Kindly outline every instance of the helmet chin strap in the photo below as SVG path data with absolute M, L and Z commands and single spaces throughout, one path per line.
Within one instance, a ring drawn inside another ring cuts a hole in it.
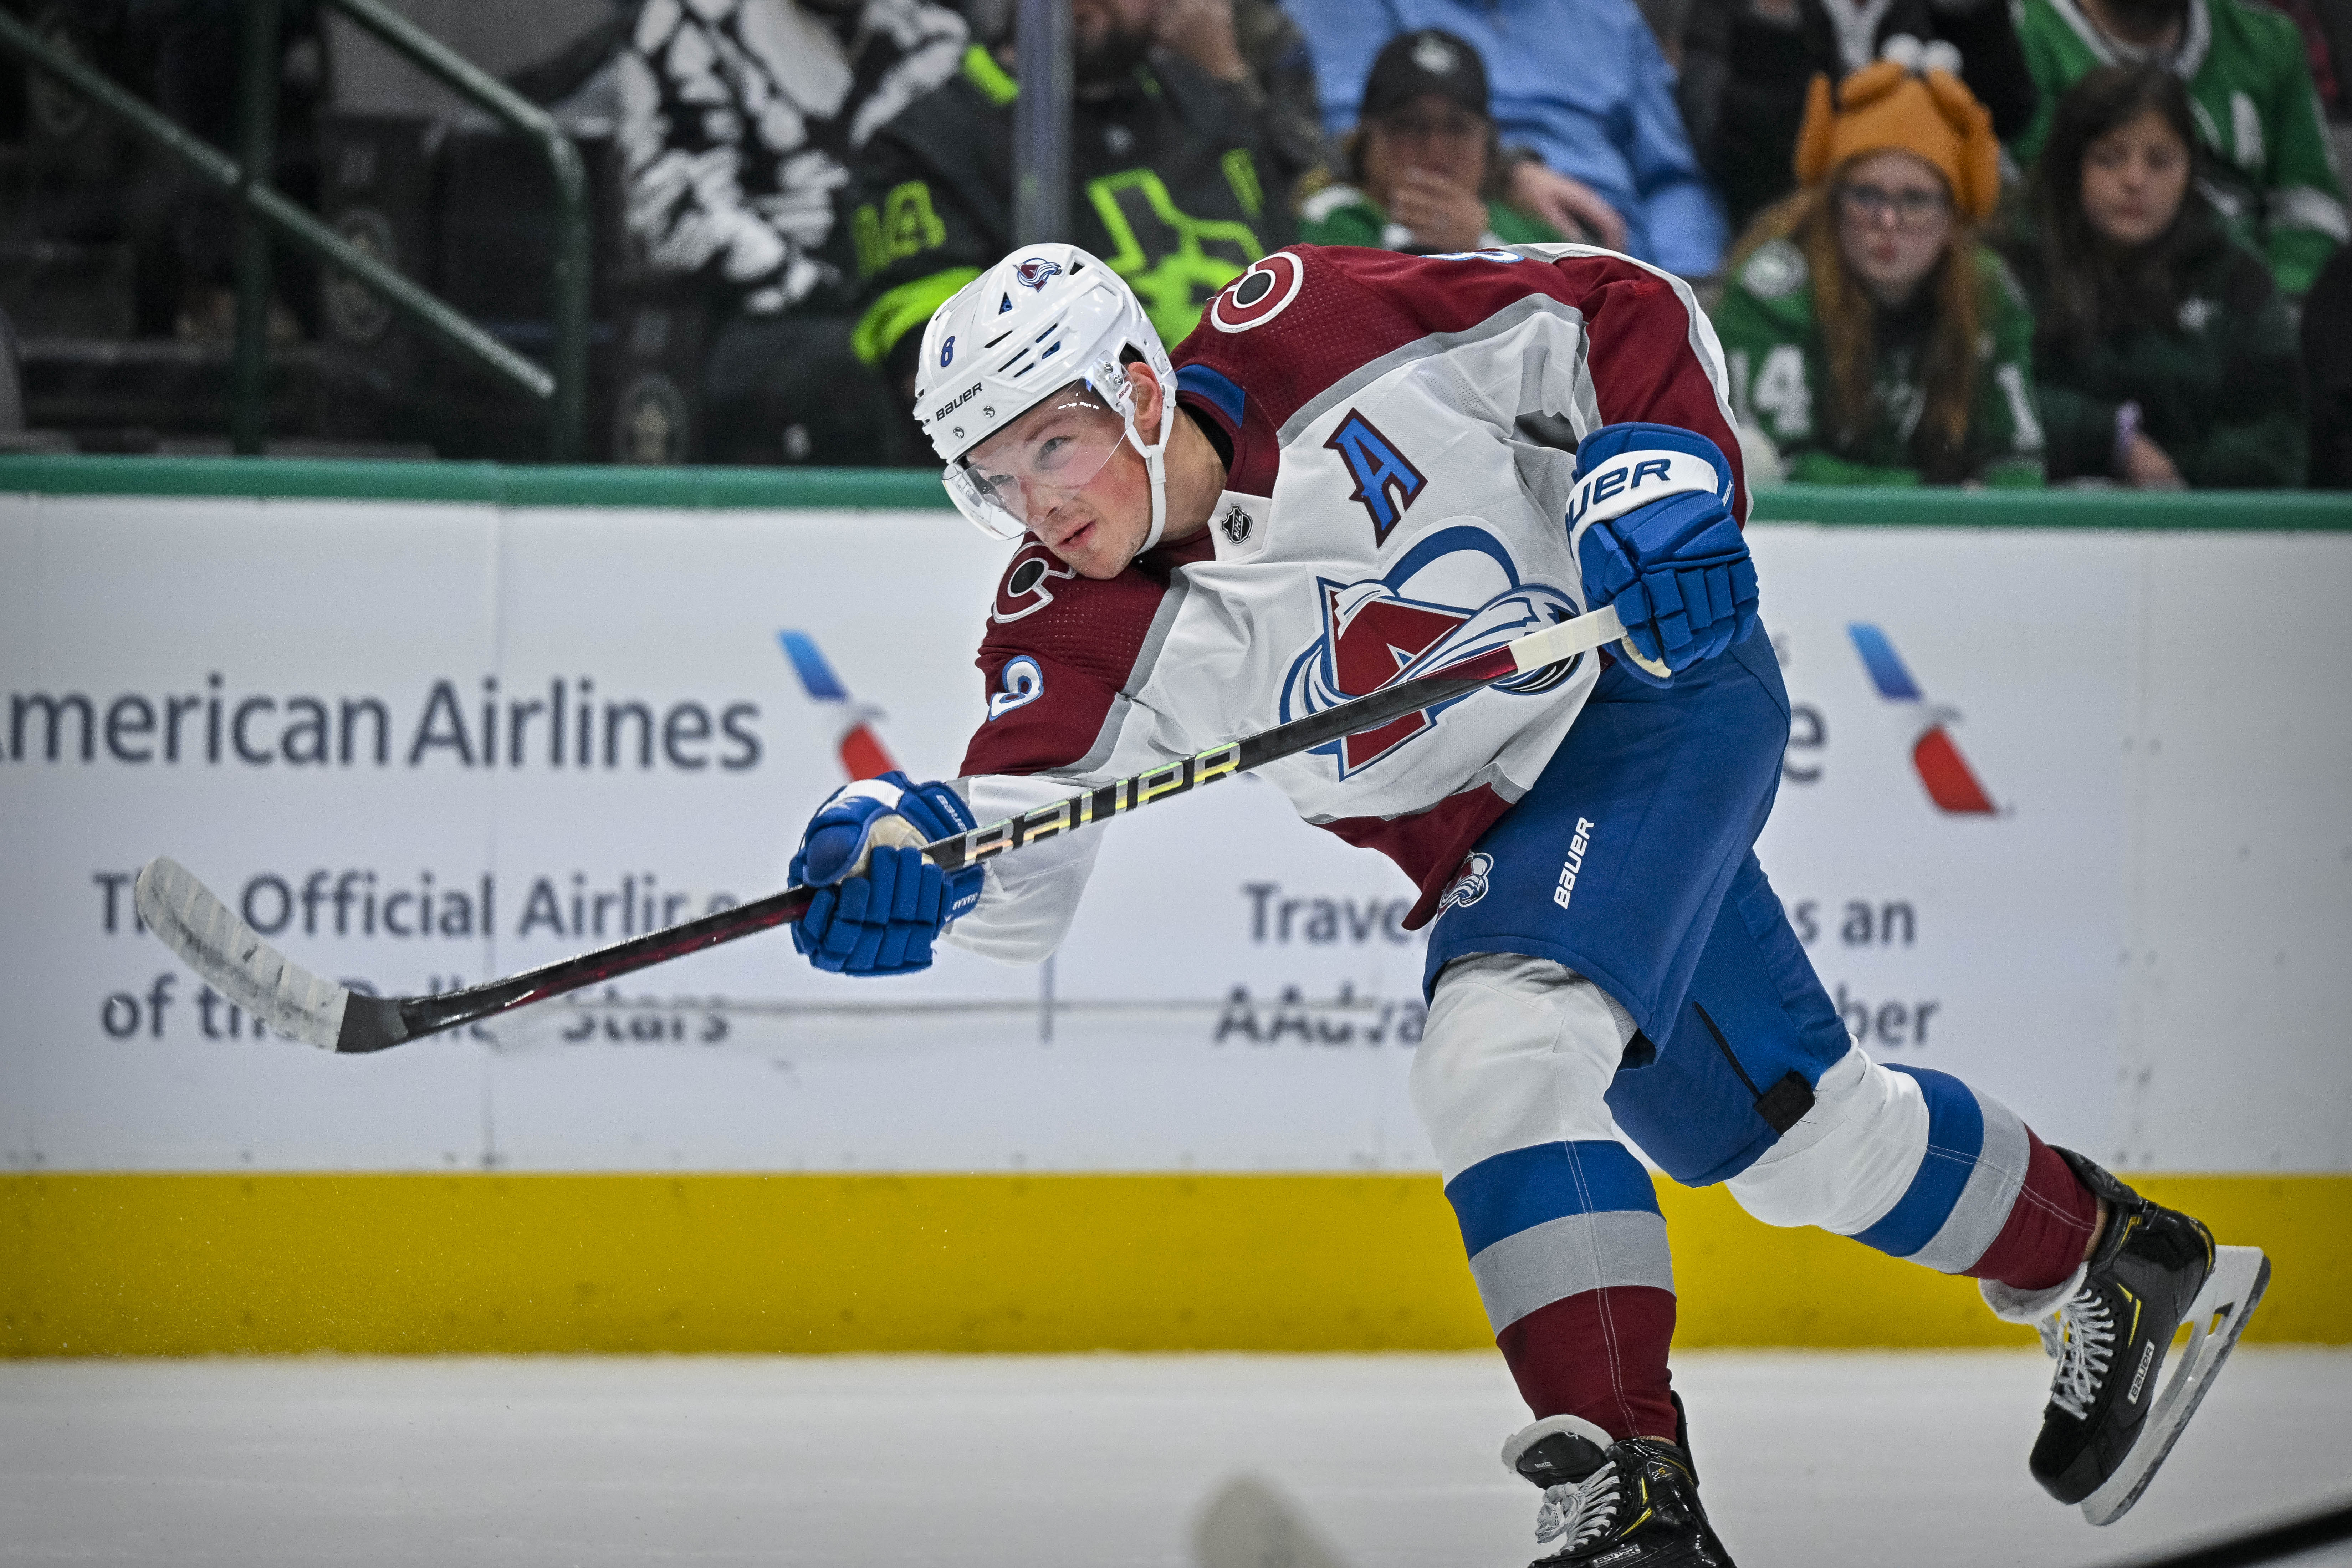
M 1163 535 L 1167 521 L 1165 456 L 1174 423 L 1175 405 L 1173 386 L 1162 386 L 1159 437 L 1153 445 L 1145 445 L 1136 426 L 1131 399 L 1123 413 L 1128 438 L 1144 459 L 1150 493 L 1151 513 L 1150 529 L 1136 552 L 1138 556 L 1153 549 Z
M 1165 442 L 1143 450 L 1151 499 L 1151 520 L 1149 531 L 1138 552 L 1139 555 L 1151 550 L 1160 540 L 1166 525 L 1166 495 L 1164 458 Z

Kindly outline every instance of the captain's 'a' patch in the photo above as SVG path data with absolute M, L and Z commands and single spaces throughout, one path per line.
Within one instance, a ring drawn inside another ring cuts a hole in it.
M 1340 455 L 1355 484 L 1349 499 L 1363 504 L 1374 526 L 1376 545 L 1383 545 L 1404 512 L 1425 488 L 1426 479 L 1393 443 L 1356 409 L 1351 408 L 1324 446 Z

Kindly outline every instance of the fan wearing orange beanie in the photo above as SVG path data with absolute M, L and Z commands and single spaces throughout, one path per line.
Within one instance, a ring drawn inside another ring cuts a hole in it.
M 1794 160 L 1801 190 L 1759 216 L 1733 252 L 1723 298 L 1712 316 L 1727 356 L 1744 438 L 1795 481 L 1833 483 L 2040 485 L 2044 441 L 2031 374 L 2031 312 L 2001 261 L 1977 237 L 2000 198 L 2000 153 L 1986 110 L 1944 68 L 1918 69 L 1914 58 L 1881 59 L 1832 86 L 1815 76 Z

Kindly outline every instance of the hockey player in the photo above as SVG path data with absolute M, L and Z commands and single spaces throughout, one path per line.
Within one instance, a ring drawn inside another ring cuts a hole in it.
M 1543 1489 L 1537 1535 L 1547 1563 L 1726 1563 L 1702 1507 L 1666 1358 L 1675 1310 L 1671 1262 L 1651 1179 L 1611 1121 L 1679 1182 L 1722 1184 L 1768 1224 L 1815 1225 L 1935 1269 L 1974 1276 L 1997 1313 L 2043 1326 L 2060 1364 L 2030 1468 L 2046 1488 L 2104 1523 L 2137 1497 L 2263 1286 L 2267 1264 L 2035 1135 L 1999 1102 L 1942 1072 L 1876 1064 L 1846 1034 L 1751 850 L 1775 793 L 1790 714 L 1740 530 L 1748 507 L 1717 341 L 1685 283 L 1608 251 L 1548 245 L 1419 258 L 1346 247 L 1275 252 L 1219 294 L 1171 361 L 1127 286 L 1082 249 L 1045 244 L 1016 251 L 941 305 L 923 334 L 916 405 L 959 509 L 1013 548 L 981 647 L 987 709 L 957 781 L 915 784 L 899 774 L 847 786 L 815 812 L 791 872 L 820 891 L 794 940 L 821 969 L 885 974 L 927 965 L 935 936 L 1016 963 L 1049 954 L 1071 920 L 1096 845 L 1078 832 L 945 876 L 913 847 L 1368 692 L 1397 678 L 1609 604 L 1629 629 L 1622 643 L 1265 768 L 1307 821 L 1391 857 L 1422 889 L 1409 923 L 1428 925 L 1428 1018 L 1411 1079 L 1499 1347 L 1535 1418 L 1504 1445 L 1505 1465 Z M 2196 1340 L 2161 1398 L 2155 1371 L 2180 1322 L 2227 1310 L 2223 1331 Z M 1520 434 L 1548 416 L 1574 429 L 1574 456 Z

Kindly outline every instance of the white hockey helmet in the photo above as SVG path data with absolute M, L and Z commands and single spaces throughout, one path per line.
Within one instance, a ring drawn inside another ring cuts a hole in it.
M 946 466 L 943 482 L 959 510 L 986 533 L 1008 540 L 1023 537 L 1028 523 L 1022 502 L 976 479 L 965 462 L 976 447 L 1056 392 L 1080 381 L 1123 422 L 1126 438 L 1144 459 L 1151 490 L 1151 521 L 1142 549 L 1157 544 L 1166 523 L 1164 453 L 1176 415 L 1174 372 L 1165 349 L 1133 290 L 1097 258 L 1076 246 L 1055 243 L 1019 247 L 940 307 L 927 324 L 918 367 L 913 412 Z M 1136 425 L 1135 400 L 1124 369 L 1130 350 L 1150 367 L 1162 391 L 1158 426 L 1148 442 Z

